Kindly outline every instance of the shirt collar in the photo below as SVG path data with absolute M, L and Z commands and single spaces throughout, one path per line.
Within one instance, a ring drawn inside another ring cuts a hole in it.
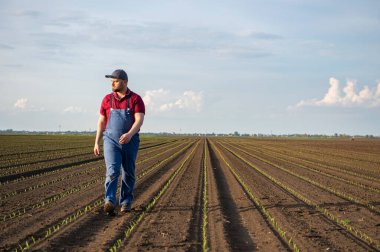
M 127 88 L 127 90 L 126 95 L 122 98 L 120 99 L 116 93 L 117 92 L 113 92 L 113 97 L 119 101 L 123 100 L 124 99 L 128 96 L 129 96 L 131 92 L 129 88 Z

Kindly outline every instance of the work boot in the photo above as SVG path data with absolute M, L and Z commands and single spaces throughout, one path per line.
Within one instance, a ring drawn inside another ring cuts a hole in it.
M 104 205 L 104 211 L 109 214 L 112 215 L 114 212 L 115 207 L 114 205 L 111 201 L 107 200 L 106 201 Z
M 131 204 L 123 204 L 121 207 L 121 213 L 124 213 L 131 212 Z

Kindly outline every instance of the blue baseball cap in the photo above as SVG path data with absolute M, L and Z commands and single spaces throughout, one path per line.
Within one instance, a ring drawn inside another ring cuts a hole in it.
M 113 72 L 111 75 L 105 75 L 106 78 L 111 78 L 124 80 L 128 81 L 128 77 L 126 72 L 125 71 L 121 69 L 118 69 L 114 71 Z

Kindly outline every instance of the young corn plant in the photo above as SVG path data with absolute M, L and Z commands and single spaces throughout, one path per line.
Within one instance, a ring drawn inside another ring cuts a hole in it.
M 356 181 L 354 181 L 333 175 L 323 171 L 320 169 L 314 168 L 297 163 L 294 161 L 294 162 L 298 167 L 302 167 L 303 169 L 307 170 L 326 176 L 343 182 L 354 186 L 359 187 L 379 193 L 380 193 L 380 189 L 367 185 L 361 183 Z M 291 161 L 289 160 L 297 160 L 297 158 L 288 156 L 281 153 L 276 153 L 275 155 L 271 155 L 271 158 L 274 158 L 281 161 L 291 163 Z M 257 149 L 251 147 L 247 147 L 245 148 L 251 151 L 257 151 Z M 251 153 L 251 155 L 252 155 L 256 157 L 258 156 Z M 259 151 L 262 152 L 261 148 Z M 300 161 L 304 161 L 306 160 L 302 160 Z
M 369 245 L 377 249 L 380 249 L 380 241 L 377 240 L 371 237 L 367 234 L 348 224 L 343 221 L 335 216 L 326 209 L 319 205 L 313 202 L 298 192 L 288 186 L 287 186 L 261 169 L 251 163 L 238 154 L 236 152 L 225 146 L 223 148 L 230 152 L 241 160 L 248 165 L 266 177 L 304 202 L 308 205 L 313 207 L 331 220 L 335 222 L 339 225 L 343 227 L 352 234 Z
M 251 190 L 243 180 L 227 161 L 224 157 L 223 155 L 218 148 L 214 145 L 214 147 L 221 158 L 228 167 L 235 177 L 236 179 L 244 189 L 249 196 L 257 207 L 266 217 L 269 221 L 269 222 L 272 226 L 277 232 L 293 251 L 299 252 L 300 251 L 294 240 L 286 234 L 286 232 L 269 212 L 259 200 L 252 192 Z
M 379 215 L 380 211 L 379 209 L 378 209 L 373 205 L 367 202 L 365 202 L 350 195 L 343 192 L 341 192 L 333 188 L 325 186 L 324 185 L 313 180 L 309 178 L 298 174 L 292 171 L 274 163 L 268 160 L 262 158 L 256 155 L 254 155 L 240 148 L 235 146 L 234 148 L 246 154 L 262 161 L 287 173 L 300 179 L 316 186 L 320 188 L 328 191 L 331 193 L 341 197 L 345 199 L 363 206 L 374 212 L 378 213 Z
M 55 233 L 59 231 L 63 227 L 73 223 L 85 214 L 86 214 L 92 211 L 103 204 L 104 201 L 103 198 L 99 198 L 92 203 L 76 211 L 57 223 L 49 227 L 44 231 L 40 234 L 34 234 L 21 243 L 19 243 L 18 247 L 13 250 L 15 250 L 27 247 L 21 244 L 28 244 L 29 248 L 38 243 L 50 237 Z M 156 169 L 167 162 L 179 156 L 183 152 L 195 142 L 192 142 L 187 145 L 178 151 L 167 158 L 159 162 L 146 170 L 136 177 L 136 182 L 142 178 Z M 15 217 L 18 214 L 14 213 Z
M 133 230 L 137 228 L 138 224 L 142 221 L 144 217 L 153 207 L 160 198 L 166 191 L 177 175 L 184 166 L 187 161 L 192 155 L 196 149 L 199 143 L 199 141 L 196 145 L 183 161 L 180 166 L 176 169 L 169 179 L 165 184 L 160 190 L 158 194 L 154 197 L 145 209 L 139 214 L 135 220 L 133 220 L 124 232 L 124 239 L 118 239 L 115 244 L 111 246 L 108 250 L 111 252 L 116 252 L 119 248 L 123 247 L 122 246 L 132 233 Z

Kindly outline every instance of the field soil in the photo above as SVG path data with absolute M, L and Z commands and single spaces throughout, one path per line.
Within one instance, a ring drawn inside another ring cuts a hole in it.
M 136 167 L 136 178 L 133 207 L 130 213 L 122 214 L 118 205 L 114 216 L 107 215 L 103 210 L 105 167 L 103 157 L 95 157 L 92 152 L 94 138 L 90 136 L 0 136 L 0 151 L 2 151 L 0 163 L 0 229 L 0 251 L 22 251 L 26 249 L 48 251 L 207 251 L 379 251 L 380 245 L 380 141 L 369 139 L 326 139 L 322 140 L 298 139 L 215 137 L 142 137 Z

